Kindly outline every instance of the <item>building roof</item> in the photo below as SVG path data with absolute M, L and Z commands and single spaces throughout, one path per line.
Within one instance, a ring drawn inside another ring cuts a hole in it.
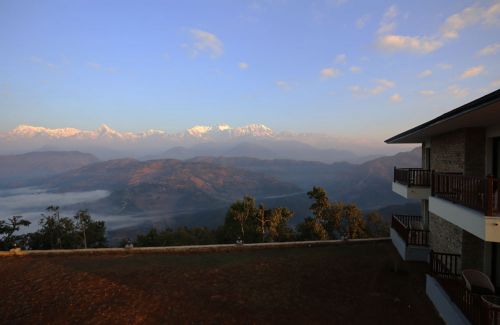
M 429 137 L 466 127 L 485 127 L 493 125 L 500 125 L 500 89 L 450 111 L 427 122 L 385 140 L 386 143 L 417 143 L 422 142 Z

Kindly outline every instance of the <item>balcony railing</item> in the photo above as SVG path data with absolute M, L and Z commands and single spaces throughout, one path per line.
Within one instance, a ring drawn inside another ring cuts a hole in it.
M 492 177 L 483 177 L 465 176 L 460 174 L 440 173 L 432 172 L 431 181 L 431 195 L 440 198 L 456 203 L 481 212 L 488 216 L 491 216 L 500 212 L 500 180 Z
M 438 253 L 431 250 L 430 257 L 430 268 L 431 274 L 440 278 L 455 279 L 459 279 L 461 276 L 460 272 L 461 268 L 461 255 L 456 254 L 442 253 Z
M 472 324 L 500 324 L 500 310 L 492 306 L 485 303 L 481 298 L 480 294 L 473 293 L 467 289 L 465 282 L 461 276 L 460 266 L 461 262 L 461 256 L 456 254 L 440 253 L 431 251 L 430 256 L 430 272 L 438 281 L 441 286 L 446 292 L 449 297 L 460 309 Z
M 394 181 L 409 187 L 413 186 L 428 187 L 430 186 L 430 171 L 426 169 L 414 168 L 398 168 L 394 167 Z
M 422 220 L 421 216 L 397 215 L 392 216 L 391 226 L 399 235 L 403 239 L 407 245 L 422 246 L 428 246 L 429 242 L 429 231 L 423 229 Z

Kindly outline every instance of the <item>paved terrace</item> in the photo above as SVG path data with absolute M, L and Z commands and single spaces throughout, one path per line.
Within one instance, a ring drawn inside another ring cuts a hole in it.
M 388 239 L 262 244 L 148 248 L 57 251 L 31 251 L 15 256 L 4 253 L 0 258 L 0 323 L 13 324 L 23 323 L 54 324 L 77 323 L 110 324 L 173 323 L 307 323 L 350 324 L 354 323 L 375 324 L 441 324 L 442 322 L 425 294 L 425 265 L 403 263 Z

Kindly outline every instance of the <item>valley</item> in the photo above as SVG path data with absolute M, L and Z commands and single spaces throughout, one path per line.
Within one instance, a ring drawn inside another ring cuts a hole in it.
M 252 157 L 224 157 L 204 156 L 184 160 L 170 159 L 160 159 L 143 161 L 129 158 L 100 161 L 94 156 L 78 152 L 38 152 L 0 157 L 1 182 L 0 195 L 0 216 L 23 215 L 36 223 L 45 207 L 60 204 L 62 213 L 70 216 L 79 209 L 87 208 L 94 216 L 107 222 L 111 237 L 127 234 L 132 235 L 152 227 L 205 226 L 213 228 L 222 224 L 227 209 L 230 204 L 246 195 L 252 196 L 269 208 L 284 206 L 293 210 L 295 214 L 290 223 L 294 225 L 310 214 L 309 207 L 311 202 L 305 193 L 315 186 L 324 187 L 331 200 L 356 203 L 364 211 L 379 210 L 387 220 L 394 211 L 402 213 L 418 213 L 418 205 L 400 198 L 390 190 L 393 166 L 418 166 L 420 162 L 420 149 L 374 159 L 361 164 L 343 162 L 327 163 L 301 160 L 279 159 L 260 159 Z

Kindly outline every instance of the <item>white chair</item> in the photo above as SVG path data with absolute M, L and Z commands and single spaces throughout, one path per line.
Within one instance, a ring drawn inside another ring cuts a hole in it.
M 487 275 L 480 271 L 472 269 L 467 269 L 462 271 L 462 275 L 466 283 L 467 288 L 470 292 L 479 294 L 483 295 L 488 294 L 495 294 L 495 288 L 490 279 Z

